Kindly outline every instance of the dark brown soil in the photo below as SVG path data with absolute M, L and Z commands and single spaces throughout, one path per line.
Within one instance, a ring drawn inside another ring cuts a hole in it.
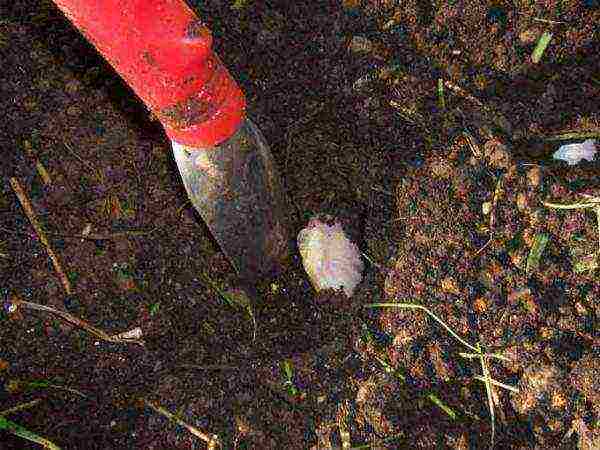
M 491 378 L 519 390 L 495 387 L 495 448 L 600 448 L 599 240 L 595 209 L 556 210 L 541 202 L 570 203 L 600 199 L 599 158 L 573 167 L 551 159 L 559 144 L 546 138 L 568 132 L 600 139 L 599 1 L 530 2 L 431 1 L 258 2 L 206 1 L 196 8 L 214 32 L 216 50 L 246 92 L 251 115 L 269 142 L 293 207 L 291 214 L 294 236 L 316 212 L 338 216 L 368 259 L 363 281 L 351 301 L 339 293 L 314 293 L 296 255 L 280 277 L 260 281 L 256 343 L 248 315 L 227 305 L 215 290 L 232 287 L 236 276 L 186 197 L 170 154 L 170 143 L 147 110 L 49 0 L 0 0 L 1 123 L 0 268 L 3 301 L 22 300 L 65 310 L 111 335 L 140 327 L 147 345 L 108 343 L 47 313 L 25 309 L 0 311 L 0 412 L 37 399 L 36 405 L 5 417 L 67 449 L 205 449 L 205 442 L 151 409 L 145 401 L 160 405 L 199 430 L 219 436 L 224 448 L 341 448 L 347 429 L 352 446 L 363 448 L 487 448 L 491 442 L 492 424 L 480 360 L 463 358 L 458 352 L 471 352 L 422 310 L 362 307 L 371 302 L 415 302 L 425 306 L 467 342 L 508 359 L 486 358 Z M 10 184 L 14 176 L 23 186 L 74 290 L 68 296 Z M 529 57 L 544 30 L 554 35 L 539 64 Z M 0 431 L 0 448 L 39 448 L 34 444 Z M 35 162 L 43 166 L 52 181 L 45 185 Z M 437 94 L 439 79 L 444 83 L 444 105 Z

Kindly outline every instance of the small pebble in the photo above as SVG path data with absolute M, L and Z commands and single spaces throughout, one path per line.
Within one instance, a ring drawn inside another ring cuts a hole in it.
M 15 303 L 9 302 L 5 302 L 3 306 L 6 313 L 11 314 L 17 311 L 17 306 Z
M 488 201 L 487 201 L 482 204 L 482 212 L 484 215 L 488 215 L 490 213 L 492 205 L 492 203 Z
M 355 53 L 370 53 L 373 49 L 373 43 L 369 39 L 362 36 L 353 36 L 353 37 L 349 45 L 349 50 Z
M 541 182 L 542 177 L 542 173 L 540 167 L 534 167 L 527 171 L 527 180 L 528 184 L 531 188 L 535 188 L 539 186 Z
M 511 158 L 507 148 L 504 144 L 495 138 L 494 138 L 487 141 L 484 145 L 484 152 L 491 166 L 498 169 L 506 169 L 510 166 Z
M 540 34 L 540 30 L 537 28 L 529 28 L 519 33 L 519 41 L 524 45 L 529 45 L 535 42 L 538 38 Z
M 80 90 L 81 86 L 81 84 L 78 80 L 74 79 L 66 83 L 65 88 L 65 92 L 70 93 L 68 94 L 73 94 Z
M 518 210 L 522 212 L 526 209 L 528 205 L 527 196 L 524 192 L 519 192 L 517 195 L 516 202 Z
M 488 309 L 487 300 L 485 297 L 478 297 L 474 300 L 473 305 L 473 310 L 478 313 L 481 314 L 485 312 Z
M 78 106 L 74 105 L 70 105 L 66 110 L 67 115 L 72 116 L 76 116 L 80 114 L 81 110 Z

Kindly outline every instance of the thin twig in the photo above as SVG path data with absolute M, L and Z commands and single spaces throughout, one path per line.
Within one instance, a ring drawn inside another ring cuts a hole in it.
M 383 272 L 384 271 L 384 267 L 378 263 L 376 262 L 371 258 L 364 252 L 360 252 L 362 255 L 370 264 L 378 269 Z
M 149 230 L 133 230 L 111 233 L 105 234 L 99 233 L 77 234 L 68 234 L 52 232 L 46 232 L 47 235 L 65 238 L 96 240 L 112 240 L 129 236 L 142 236 L 151 234 L 162 227 L 155 227 Z M 11 230 L 1 227 L 0 230 L 15 235 L 25 235 L 28 233 Z
M 66 238 L 80 239 L 95 240 L 114 240 L 122 237 L 133 236 L 141 236 L 153 233 L 158 227 L 156 227 L 151 230 L 147 231 L 143 231 L 133 230 L 129 231 L 119 232 L 104 234 L 99 233 L 77 234 L 49 233 L 47 233 L 56 236 Z
M 51 384 L 46 385 L 50 388 L 56 389 L 58 390 L 62 390 L 73 393 L 80 396 L 84 398 L 88 398 L 85 394 L 80 391 L 73 388 L 69 388 L 69 387 L 52 384 Z
M 494 233 L 496 212 L 497 207 L 498 203 L 502 190 L 502 183 L 504 177 L 500 176 L 497 181 L 492 200 L 492 203 L 489 214 L 490 214 L 489 223 L 489 237 L 487 242 L 480 249 L 475 252 L 473 256 L 477 256 L 479 254 L 492 242 Z
M 520 392 L 521 391 L 517 388 L 513 386 L 505 384 L 491 378 L 490 377 L 489 381 L 491 384 L 505 389 L 516 393 Z M 485 377 L 479 376 L 475 376 L 474 378 L 485 383 L 486 381 Z
M 490 410 L 491 426 L 492 426 L 491 433 L 491 438 L 490 449 L 494 448 L 495 434 L 495 419 L 494 396 L 493 389 L 491 381 L 490 382 L 491 378 L 487 364 L 486 357 L 481 353 L 480 359 L 485 387 L 488 401 L 488 405 Z
M 478 99 L 461 87 L 448 80 L 444 80 L 443 82 L 445 86 L 449 89 L 453 91 L 460 96 L 465 98 L 473 103 L 477 106 L 482 109 L 486 109 L 486 106 Z
M 554 24 L 566 24 L 567 22 L 544 19 L 535 17 L 531 17 L 529 14 L 522 12 L 517 12 L 517 14 L 522 15 L 527 17 L 531 20 L 543 23 Z
M 482 368 L 483 379 L 486 389 L 492 429 L 491 432 L 491 440 L 490 449 L 494 447 L 495 433 L 495 424 L 494 393 L 492 380 L 487 363 L 488 354 L 483 351 L 479 342 L 474 346 L 464 340 L 430 310 L 426 307 L 422 305 L 411 303 L 375 303 L 363 305 L 365 308 L 380 307 L 394 307 L 412 309 L 419 309 L 424 311 L 447 330 L 450 334 L 462 344 L 472 350 L 479 356 L 479 360 Z M 471 354 L 465 354 L 467 358 Z M 488 355 L 492 357 L 497 355 Z
M 22 206 L 30 222 L 34 228 L 40 240 L 45 247 L 66 293 L 69 295 L 73 292 L 69 281 L 61 266 L 57 256 L 51 247 L 46 235 L 41 226 L 30 202 L 25 192 L 19 182 L 16 178 L 10 178 L 10 183 Z
M 561 204 L 550 202 L 542 201 L 542 204 L 547 207 L 566 210 L 573 209 L 581 209 L 590 208 L 594 211 L 596 215 L 598 238 L 598 250 L 600 255 L 600 197 L 582 194 L 585 198 L 589 199 L 587 203 Z
M 599 250 L 599 254 L 600 252 L 600 206 L 596 206 L 594 209 L 595 213 L 596 213 L 597 225 L 598 240 Z
M 177 366 L 180 367 L 199 370 L 214 371 L 229 371 L 227 370 L 235 371 L 242 370 L 242 367 L 237 366 L 221 365 L 201 365 L 185 364 L 181 364 Z M 248 370 L 245 367 L 244 370 Z
M 583 139 L 600 138 L 600 131 L 578 131 L 566 131 L 556 134 L 542 137 L 543 140 L 548 141 L 558 141 L 578 139 Z
M 71 147 L 67 142 L 63 142 L 63 144 L 67 150 L 68 150 L 85 166 L 89 169 L 92 173 L 96 171 L 96 170 L 93 166 L 78 155 Z
M 48 382 L 44 380 L 39 381 L 35 380 L 31 381 L 15 379 L 8 382 L 9 390 L 23 391 L 29 389 L 44 389 L 49 388 L 53 389 L 66 391 L 80 396 L 84 398 L 89 398 L 85 394 L 80 391 L 70 387 L 53 384 Z
M 387 190 L 380 188 L 376 186 L 372 186 L 371 189 L 374 191 L 382 193 L 390 196 L 394 196 L 394 193 L 391 192 Z
M 512 360 L 500 354 L 492 353 L 483 353 L 484 356 L 510 362 Z M 482 355 L 479 353 L 471 353 L 459 352 L 459 355 L 464 358 L 471 359 L 477 359 Z
M 24 403 L 2 411 L 0 411 L 0 416 L 7 416 L 14 413 L 33 407 L 41 401 L 41 399 L 36 399 L 29 402 Z
M 491 117 L 492 121 L 509 135 L 513 134 L 510 132 L 511 124 L 499 111 L 498 112 L 493 108 L 483 103 L 478 99 L 463 88 L 449 80 L 444 80 L 444 86 L 458 95 L 468 100 Z
M 597 207 L 600 203 L 597 201 L 593 201 L 585 203 L 561 204 L 545 201 L 541 201 L 544 206 L 556 209 L 561 209 L 565 210 L 572 209 L 580 209 Z
M 50 307 L 13 298 L 10 303 L 11 303 L 17 307 L 21 306 L 31 309 L 50 313 L 59 317 L 65 321 L 71 324 L 84 329 L 104 341 L 116 343 L 135 343 L 143 346 L 144 342 L 142 339 L 122 337 L 123 333 L 111 336 L 102 330 L 93 326 L 85 321 L 74 316 L 66 312 Z
M 38 157 L 34 153 L 31 147 L 30 143 L 23 146 L 26 154 L 35 162 L 37 171 L 44 184 L 48 186 L 52 184 L 51 178 L 46 169 L 41 162 Z
M 480 349 L 472 345 L 463 339 L 457 334 L 447 325 L 440 319 L 430 310 L 426 307 L 422 305 L 410 303 L 376 303 L 372 304 L 368 304 L 364 305 L 365 308 L 376 307 L 396 307 L 406 309 L 418 309 L 424 311 L 432 318 L 440 324 L 450 334 L 462 344 L 468 348 L 472 350 L 478 354 L 482 354 L 481 353 Z
M 209 435 L 201 431 L 197 428 L 185 422 L 164 408 L 144 398 L 142 400 L 144 404 L 160 414 L 164 415 L 165 417 L 181 426 L 185 427 L 189 432 L 198 437 L 207 443 L 209 449 L 215 449 L 218 445 L 218 447 L 222 447 L 217 435 Z

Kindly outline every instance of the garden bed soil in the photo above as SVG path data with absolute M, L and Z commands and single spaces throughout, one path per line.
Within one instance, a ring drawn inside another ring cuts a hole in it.
M 3 181 L 0 203 L 0 285 L 6 300 L 32 302 L 66 311 L 111 335 L 140 328 L 146 345 L 107 342 L 50 314 L 25 308 L 0 314 L 0 412 L 33 400 L 36 405 L 5 417 L 65 448 L 206 448 L 202 440 L 150 407 L 158 404 L 190 425 L 220 438 L 224 448 L 340 448 L 344 442 L 376 448 L 488 448 L 493 432 L 496 448 L 600 448 L 598 231 L 595 209 L 558 210 L 542 202 L 574 203 L 600 197 L 599 159 L 571 167 L 550 157 L 558 145 L 543 138 L 567 132 L 599 138 L 599 6 L 595 1 L 493 3 L 473 1 L 440 2 L 346 1 L 341 3 L 212 1 L 195 6 L 214 32 L 216 49 L 248 95 L 249 113 L 267 137 L 293 207 L 290 217 L 295 235 L 316 212 L 338 216 L 365 256 L 365 277 L 351 300 L 338 292 L 314 293 L 295 252 L 280 277 L 260 281 L 256 341 L 247 312 L 229 306 L 218 292 L 234 286 L 235 274 L 186 197 L 170 154 L 170 143 L 150 113 L 49 0 L 1 2 L 0 35 Z M 20 181 L 74 291 L 67 295 L 8 178 Z M 510 387 L 493 387 L 494 418 L 492 422 L 480 358 L 464 358 L 476 348 L 505 358 L 484 357 L 491 378 Z M 423 309 L 365 308 L 368 303 L 420 303 L 463 339 L 461 343 Z M 554 34 L 539 63 L 532 63 L 530 56 L 543 32 Z M 3 448 L 38 448 L 18 437 L 3 433 Z

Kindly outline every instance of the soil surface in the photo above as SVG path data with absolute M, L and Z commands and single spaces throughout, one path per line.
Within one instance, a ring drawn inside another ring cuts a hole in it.
M 456 448 L 600 448 L 600 305 L 600 155 L 572 166 L 551 157 L 560 145 L 600 139 L 599 2 L 364 1 L 316 2 L 205 1 L 193 5 L 214 33 L 216 51 L 247 94 L 250 115 L 268 140 L 292 206 L 293 237 L 315 213 L 335 216 L 365 256 L 364 278 L 351 300 L 341 292 L 314 292 L 295 251 L 280 276 L 259 280 L 253 323 L 246 310 L 227 303 L 221 293 L 236 286 L 236 275 L 186 197 L 162 126 L 49 0 L 0 0 L 1 123 L 0 270 L 4 308 L 0 313 L 0 427 L 15 423 L 65 449 L 200 449 L 208 446 L 189 426 L 218 438 L 223 448 Z M 0 449 L 40 448 L 37 444 L 0 430 Z M 14 180 L 20 184 L 48 240 L 47 246 L 29 220 Z M 94 326 L 97 334 L 31 304 L 55 308 Z M 132 330 L 141 331 L 145 345 L 102 339 Z M 536 63 L 531 56 L 544 33 L 551 33 L 550 42 Z M 53 251 L 66 279 L 60 278 L 47 248 Z M 180 423 L 156 411 L 168 410 Z M 395 304 L 383 307 L 364 307 L 373 303 Z

